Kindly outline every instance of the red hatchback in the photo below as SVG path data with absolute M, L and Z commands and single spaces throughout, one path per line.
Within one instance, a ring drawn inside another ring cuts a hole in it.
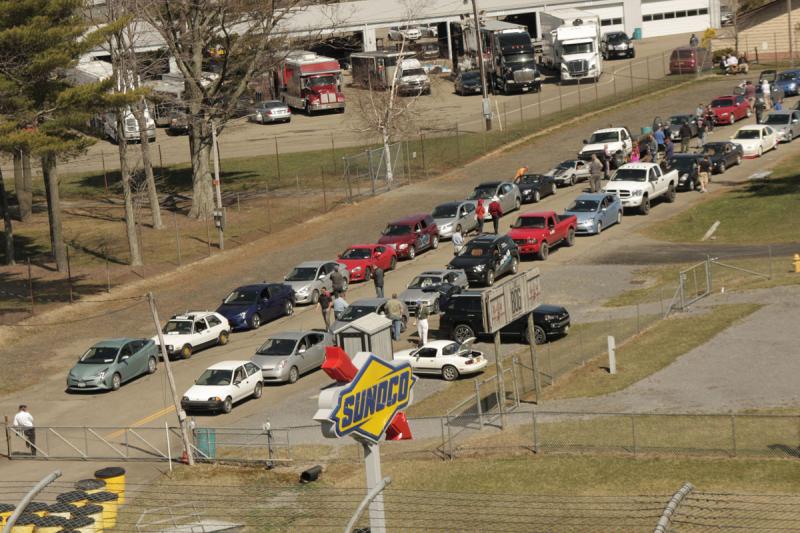
M 729 96 L 721 96 L 714 99 L 710 104 L 714 115 L 716 124 L 733 124 L 737 121 L 751 116 L 751 112 L 748 101 L 741 95 L 733 95 Z
M 436 249 L 439 243 L 438 227 L 430 214 L 417 214 L 389 223 L 377 243 L 390 246 L 397 252 L 398 257 L 403 258 L 414 259 L 417 253 L 429 248 Z
M 338 262 L 344 264 L 350 273 L 350 281 L 368 281 L 371 277 L 372 273 L 377 266 L 385 271 L 394 269 L 397 261 L 397 257 L 394 249 L 388 246 L 377 244 L 365 244 L 363 245 L 354 245 L 348 248 L 345 252 L 338 256 Z

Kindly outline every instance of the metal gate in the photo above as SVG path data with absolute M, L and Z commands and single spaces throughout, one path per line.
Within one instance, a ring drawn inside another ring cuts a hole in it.
M 344 179 L 350 201 L 355 197 L 366 195 L 372 195 L 389 190 L 395 181 L 407 178 L 406 160 L 403 143 L 397 142 L 389 146 L 392 179 L 390 179 L 386 159 L 386 152 L 383 147 L 368 149 L 353 155 L 343 157 L 344 169 Z

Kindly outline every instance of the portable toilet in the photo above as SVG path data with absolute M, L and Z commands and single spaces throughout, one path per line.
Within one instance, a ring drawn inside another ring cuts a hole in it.
M 375 313 L 370 313 L 343 326 L 334 332 L 336 344 L 352 356 L 359 352 L 369 352 L 384 360 L 391 361 L 393 357 L 393 350 L 391 330 L 391 320 Z

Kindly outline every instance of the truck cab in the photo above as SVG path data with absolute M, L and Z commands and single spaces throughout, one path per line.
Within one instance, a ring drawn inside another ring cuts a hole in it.
M 600 21 L 598 16 L 575 10 L 565 9 L 539 14 L 543 39 L 541 60 L 543 64 L 557 72 L 562 82 L 586 79 L 597 80 L 602 73 L 602 57 L 600 49 Z
M 336 59 L 318 55 L 313 52 L 301 51 L 290 53 L 283 63 L 279 78 L 280 86 L 280 100 L 290 107 L 304 111 L 309 115 L 319 111 L 334 110 L 338 112 L 344 112 L 345 106 L 345 98 L 342 90 L 341 69 L 339 63 Z

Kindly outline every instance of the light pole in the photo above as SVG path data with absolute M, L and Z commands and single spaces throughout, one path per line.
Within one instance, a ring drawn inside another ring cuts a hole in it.
M 492 117 L 491 106 L 488 95 L 486 71 L 483 56 L 483 46 L 481 36 L 479 14 L 477 4 L 477 0 L 471 0 L 473 10 L 474 22 L 475 40 L 477 48 L 477 56 L 479 64 L 480 75 L 482 94 L 482 110 L 485 123 L 485 127 L 486 131 L 491 131 L 492 127 Z M 469 0 L 464 0 L 465 4 Z

